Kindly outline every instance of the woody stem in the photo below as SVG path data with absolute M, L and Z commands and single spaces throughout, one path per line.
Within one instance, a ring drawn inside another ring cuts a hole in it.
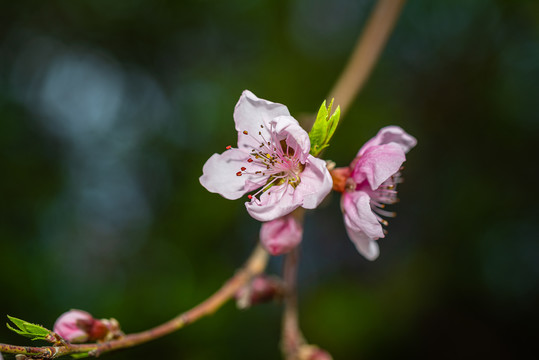
M 299 347 L 305 343 L 303 336 L 299 327 L 297 300 L 297 270 L 299 254 L 298 248 L 296 248 L 286 255 L 284 266 L 283 277 L 285 285 L 285 290 L 284 303 L 285 307 L 283 315 L 282 345 L 282 350 L 287 360 L 296 360 Z
M 379 0 L 376 5 L 362 34 L 359 38 L 346 66 L 342 72 L 328 96 L 329 99 L 334 98 L 336 103 L 341 107 L 341 116 L 348 111 L 351 104 L 364 85 L 383 49 L 396 22 L 406 0 Z
M 51 359 L 64 355 L 90 352 L 91 355 L 97 356 L 103 353 L 119 349 L 135 346 L 164 336 L 182 328 L 186 325 L 192 323 L 205 316 L 213 313 L 236 294 L 239 289 L 246 284 L 255 276 L 261 273 L 265 270 L 268 259 L 268 254 L 259 244 L 253 252 L 243 267 L 218 290 L 212 295 L 201 303 L 189 310 L 162 324 L 146 331 L 127 335 L 119 339 L 101 343 L 83 344 L 68 344 L 61 346 L 27 347 L 4 344 L 0 344 L 0 353 L 23 354 L 38 358 Z

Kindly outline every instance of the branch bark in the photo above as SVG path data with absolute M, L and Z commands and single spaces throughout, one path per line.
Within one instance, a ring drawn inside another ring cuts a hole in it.
M 335 99 L 335 104 L 341 106 L 341 117 L 350 109 L 348 108 L 364 85 L 383 49 L 396 22 L 406 0 L 379 0 L 376 5 L 362 34 L 359 38 L 346 66 L 333 87 L 328 96 L 328 102 L 331 98 Z
M 103 353 L 134 346 L 159 338 L 178 330 L 191 323 L 192 323 L 205 316 L 213 313 L 236 294 L 239 289 L 246 284 L 255 276 L 261 273 L 265 270 L 268 260 L 268 254 L 259 244 L 253 252 L 244 266 L 218 290 L 203 302 L 188 311 L 183 313 L 163 324 L 143 332 L 126 335 L 120 339 L 102 343 L 80 344 L 68 344 L 62 346 L 27 347 L 4 344 L 0 344 L 0 353 L 23 354 L 37 358 L 50 359 L 65 355 L 80 353 L 89 353 L 94 356 L 98 356 Z

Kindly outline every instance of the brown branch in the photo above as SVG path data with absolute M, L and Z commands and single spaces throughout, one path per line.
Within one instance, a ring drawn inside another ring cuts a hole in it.
M 341 106 L 341 117 L 345 113 L 365 83 L 375 64 L 383 48 L 386 43 L 404 4 L 405 0 L 379 0 L 369 19 L 363 32 L 357 42 L 354 50 L 347 64 L 333 88 L 328 95 L 328 99 L 335 98 L 335 104 Z
M 115 350 L 134 346 L 150 341 L 174 332 L 206 315 L 210 315 L 218 309 L 254 276 L 264 271 L 269 256 L 259 245 L 255 250 L 243 268 L 239 270 L 236 274 L 215 293 L 199 305 L 163 324 L 144 332 L 127 335 L 120 339 L 102 343 L 84 344 L 68 344 L 61 346 L 35 347 L 27 347 L 4 344 L 0 344 L 0 353 L 23 354 L 35 358 L 51 359 L 64 355 L 88 352 L 92 355 L 97 356 L 103 353 Z M 362 35 L 358 41 L 348 63 L 327 98 L 335 98 L 335 104 L 340 105 L 342 115 L 348 110 L 350 105 L 365 83 L 375 64 L 393 28 L 400 13 L 405 0 L 379 0 L 370 18 Z M 284 278 L 287 288 L 287 293 L 285 297 L 285 309 L 283 317 L 283 351 L 287 360 L 306 359 L 320 349 L 306 344 L 298 324 L 296 284 L 298 254 L 297 249 L 288 254 L 285 261 Z
M 298 248 L 294 248 L 291 252 L 287 254 L 284 263 L 283 278 L 285 285 L 284 307 L 282 337 L 282 350 L 284 355 L 287 360 L 296 360 L 298 351 L 301 346 L 305 344 L 305 340 L 299 327 L 297 304 L 297 270 L 299 253 Z
M 226 302 L 233 297 L 240 288 L 250 281 L 252 277 L 261 273 L 265 270 L 268 259 L 268 253 L 259 245 L 258 245 L 244 266 L 216 292 L 200 304 L 165 323 L 146 331 L 127 335 L 120 339 L 102 343 L 82 344 L 68 344 L 64 346 L 27 347 L 4 344 L 0 344 L 0 353 L 23 354 L 37 358 L 50 359 L 64 355 L 89 352 L 92 356 L 98 356 L 103 353 L 119 349 L 135 346 L 161 337 L 176 331 L 189 324 L 205 316 L 213 313 L 217 310 Z

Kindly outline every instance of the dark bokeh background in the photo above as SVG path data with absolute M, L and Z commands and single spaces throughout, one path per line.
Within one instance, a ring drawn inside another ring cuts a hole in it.
M 248 216 L 241 201 L 228 201 L 205 190 L 197 181 L 206 158 L 236 141 L 231 112 L 243 89 L 250 89 L 260 97 L 286 104 L 294 115 L 315 112 L 339 74 L 374 2 L 345 0 L 246 1 L 232 0 L 226 2 L 145 0 L 115 1 L 53 1 L 4 1 L 0 7 L 0 253 L 0 312 L 50 326 L 58 315 L 70 308 L 86 309 L 98 317 L 116 317 L 127 332 L 141 331 L 164 321 L 205 298 L 240 266 L 255 244 L 259 224 Z M 536 186 L 539 136 L 539 3 L 535 1 L 445 1 L 416 0 L 408 3 L 369 82 L 345 118 L 325 156 L 344 166 L 351 160 L 358 148 L 384 125 L 398 124 L 419 139 L 419 145 L 409 153 L 397 207 L 398 217 L 390 221 L 389 235 L 380 241 L 381 256 L 376 262 L 367 262 L 355 250 L 344 231 L 336 194 L 323 207 L 307 215 L 300 273 L 300 316 L 305 335 L 340 359 L 452 358 L 520 359 L 538 353 L 539 289 L 539 236 Z M 239 312 L 229 303 L 215 315 L 163 339 L 132 349 L 104 356 L 109 359 L 279 359 L 280 305 L 270 304 Z M 0 342 L 29 343 L 0 327 Z M 272 260 L 270 272 L 280 272 L 281 258 Z

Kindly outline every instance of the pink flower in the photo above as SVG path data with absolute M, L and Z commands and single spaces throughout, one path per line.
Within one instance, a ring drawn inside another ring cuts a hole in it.
M 310 141 L 308 135 L 290 114 L 286 106 L 258 98 L 246 89 L 235 106 L 234 117 L 238 138 L 238 148 L 227 147 L 226 151 L 221 154 L 213 154 L 203 166 L 203 174 L 200 178 L 201 184 L 211 192 L 218 193 L 228 199 L 237 199 L 249 192 L 260 189 L 255 193 L 247 197 L 251 200 L 245 203 L 247 210 L 252 217 L 260 221 L 271 221 L 287 214 L 299 207 L 310 209 L 316 208 L 331 190 L 332 180 L 324 160 L 310 156 Z
M 302 226 L 292 214 L 287 215 L 263 224 L 260 231 L 260 240 L 265 249 L 272 255 L 280 255 L 288 252 L 297 246 L 301 241 L 303 233 L 303 229 Z
M 72 343 L 82 343 L 88 341 L 93 341 L 105 338 L 108 334 L 109 330 L 107 326 L 103 321 L 93 318 L 92 315 L 84 311 L 78 310 L 71 310 L 59 316 L 54 325 L 54 332 L 61 336 L 65 340 Z
M 341 208 L 343 212 L 345 225 L 348 235 L 360 253 L 370 260 L 376 259 L 380 253 L 376 240 L 385 237 L 385 230 L 381 227 L 388 224 L 381 216 L 394 217 L 395 213 L 384 210 L 385 205 L 398 202 L 396 186 L 400 181 L 400 168 L 405 159 L 405 154 L 417 144 L 416 139 L 397 126 L 388 126 L 380 130 L 377 135 L 366 143 L 359 151 L 349 168 L 335 169 L 332 173 L 334 181 L 334 189 L 343 192 L 341 200 Z

